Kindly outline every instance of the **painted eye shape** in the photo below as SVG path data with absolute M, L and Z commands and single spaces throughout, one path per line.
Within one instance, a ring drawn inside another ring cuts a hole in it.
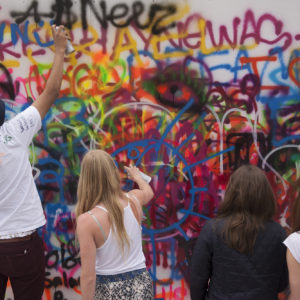
M 159 97 L 160 101 L 164 103 L 170 105 L 174 107 L 180 107 L 186 103 L 191 97 L 195 96 L 193 91 L 191 91 L 189 87 L 185 86 L 182 82 L 175 81 L 170 84 L 160 84 L 157 86 L 157 90 Z
M 157 100 L 161 104 L 175 108 L 183 108 L 190 99 L 194 99 L 194 103 L 190 110 L 195 111 L 200 111 L 205 103 L 205 98 L 206 90 L 203 78 L 197 78 L 195 72 L 185 70 L 185 71 L 180 68 L 170 68 L 159 74 L 159 75 L 145 81 L 144 82 L 144 88 L 154 96 Z

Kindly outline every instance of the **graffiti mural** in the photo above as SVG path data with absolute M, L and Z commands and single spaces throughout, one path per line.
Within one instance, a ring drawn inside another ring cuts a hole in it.
M 46 250 L 46 276 L 43 300 L 80 300 L 80 261 L 74 233 L 75 224 L 74 209 L 80 161 L 88 149 L 101 148 L 112 154 L 121 171 L 125 165 L 134 164 L 151 177 L 155 197 L 144 210 L 143 246 L 148 268 L 154 282 L 155 299 L 189 299 L 189 264 L 195 240 L 205 222 L 215 215 L 231 173 L 242 163 L 255 164 L 264 169 L 275 191 L 278 204 L 277 220 L 288 229 L 291 203 L 296 192 L 293 184 L 300 175 L 300 20 L 296 14 L 300 8 L 300 1 L 292 0 L 287 3 L 277 0 L 253 1 L 229 0 L 226 5 L 220 0 L 122 0 L 41 0 L 1 1 L 0 14 L 0 97 L 6 101 L 8 119 L 35 101 L 42 90 L 50 73 L 54 49 L 50 24 L 63 24 L 69 29 L 75 52 L 65 58 L 65 70 L 60 95 L 43 122 L 42 128 L 30 148 L 32 168 L 47 220 L 47 225 L 40 230 Z M 123 190 L 131 189 L 133 183 L 123 176 Z M 13 298 L 9 287 L 5 300 Z

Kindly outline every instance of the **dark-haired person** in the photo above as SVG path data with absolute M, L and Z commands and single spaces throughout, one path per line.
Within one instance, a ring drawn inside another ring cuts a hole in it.
M 298 191 L 298 195 L 293 203 L 291 213 L 291 233 L 284 242 L 287 247 L 287 252 L 286 257 L 288 266 L 289 274 L 289 279 L 290 291 L 289 300 L 300 300 L 300 194 Z M 298 187 L 300 184 L 300 180 L 298 180 Z
M 4 300 L 8 278 L 10 279 L 15 300 L 41 300 L 44 288 L 45 263 L 43 243 L 36 230 L 46 223 L 40 199 L 35 184 L 29 159 L 28 148 L 34 136 L 41 127 L 41 122 L 59 94 L 63 74 L 64 54 L 67 44 L 68 35 L 61 25 L 57 31 L 52 25 L 52 33 L 54 38 L 55 52 L 52 70 L 43 91 L 33 104 L 10 120 L 5 123 L 5 107 L 3 101 L 0 101 L 0 186 L 0 300 Z
M 224 200 L 219 207 L 216 218 L 206 222 L 197 240 L 193 253 L 191 265 L 191 300 L 273 300 L 278 299 L 278 293 L 284 290 L 288 283 L 288 274 L 285 256 L 286 250 L 283 244 L 285 237 L 285 230 L 273 220 L 276 208 L 276 201 L 271 187 L 265 175 L 258 167 L 251 165 L 243 165 L 231 175 L 225 194 Z

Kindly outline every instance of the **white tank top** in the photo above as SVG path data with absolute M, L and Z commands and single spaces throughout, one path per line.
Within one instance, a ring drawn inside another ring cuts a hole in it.
M 142 229 L 132 211 L 130 204 L 128 202 L 128 206 L 124 208 L 124 223 L 125 229 L 129 238 L 130 244 L 130 249 L 125 244 L 124 255 L 118 243 L 116 238 L 111 229 L 108 236 L 106 240 L 102 246 L 96 249 L 96 261 L 95 270 L 97 275 L 112 275 L 131 271 L 145 268 L 145 257 L 142 250 Z M 95 206 L 107 212 L 105 208 L 99 205 L 100 206 Z

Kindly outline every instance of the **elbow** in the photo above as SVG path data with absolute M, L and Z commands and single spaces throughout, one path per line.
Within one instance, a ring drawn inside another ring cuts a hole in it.
M 83 290 L 92 289 L 95 287 L 96 279 L 96 275 L 94 274 L 81 274 L 80 279 L 80 283 Z
M 154 193 L 151 187 L 149 193 L 149 197 L 150 201 L 154 196 Z
M 154 193 L 151 187 L 149 185 L 149 189 L 147 193 L 145 198 L 146 200 L 144 204 L 146 204 L 150 201 L 151 201 L 154 196 Z

